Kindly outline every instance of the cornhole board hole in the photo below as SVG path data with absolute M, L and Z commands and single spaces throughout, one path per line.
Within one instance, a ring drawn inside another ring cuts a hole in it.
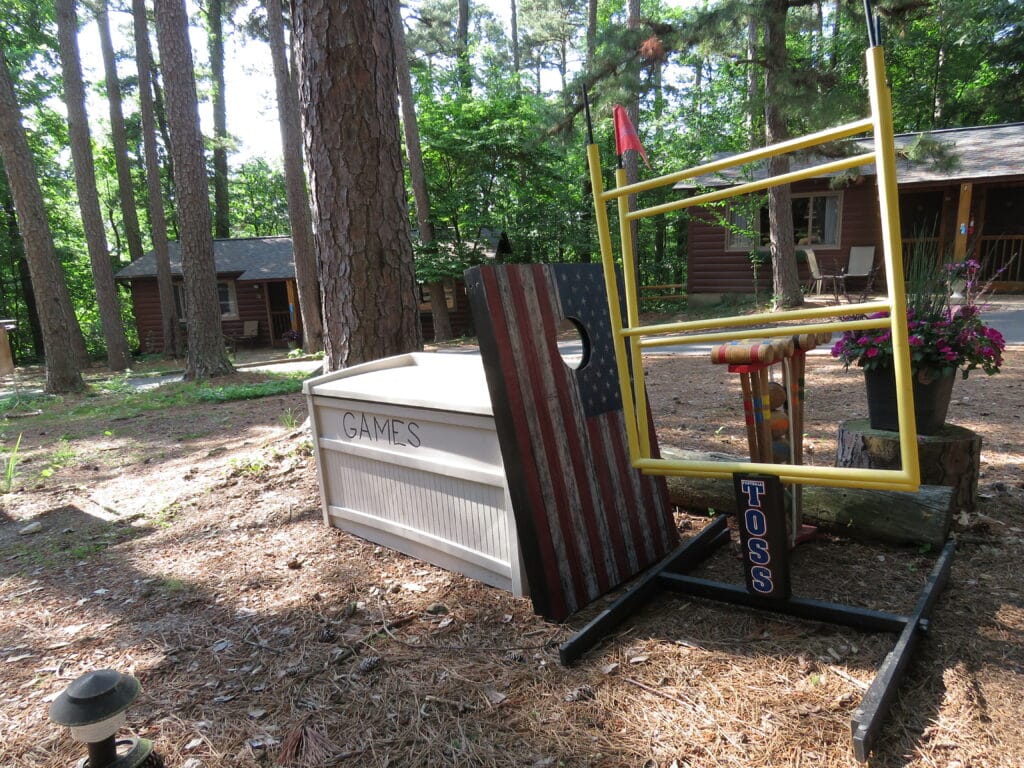
M 529 592 L 520 561 L 518 542 L 482 363 L 477 355 L 413 353 L 382 359 L 310 379 L 304 385 L 317 455 L 317 470 L 325 522 L 374 542 L 520 595 Z
M 476 267 L 466 272 L 466 283 L 487 378 L 524 563 L 535 610 L 549 619 L 560 620 L 657 563 L 679 541 L 663 477 L 646 476 L 631 467 L 604 280 L 601 264 L 576 265 L 501 265 Z M 573 322 L 583 343 L 583 356 L 578 368 L 564 360 L 558 346 L 558 326 L 564 319 Z

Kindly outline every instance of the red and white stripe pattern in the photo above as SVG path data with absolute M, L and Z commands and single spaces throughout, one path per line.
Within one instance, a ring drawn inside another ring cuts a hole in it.
M 558 621 L 659 561 L 679 540 L 671 514 L 664 478 L 646 476 L 631 468 L 601 265 L 498 265 L 473 268 L 466 276 L 530 589 L 536 612 Z M 557 327 L 564 318 L 572 318 L 584 340 L 584 364 L 576 370 L 566 364 L 557 346 Z

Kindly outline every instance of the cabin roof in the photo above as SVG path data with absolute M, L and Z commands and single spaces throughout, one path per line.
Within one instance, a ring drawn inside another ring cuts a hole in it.
M 945 129 L 896 135 L 895 140 L 897 150 L 906 149 L 920 136 L 940 142 L 957 161 L 955 168 L 939 168 L 927 160 L 911 161 L 901 154 L 898 158 L 897 177 L 899 185 L 912 184 L 964 182 L 974 180 L 1010 180 L 1024 177 L 1024 122 L 996 125 Z M 765 163 L 760 163 L 752 169 L 742 170 L 735 168 L 681 182 L 676 185 L 677 189 L 730 186 L 744 181 L 761 179 L 767 175 Z M 791 154 L 791 170 L 795 171 L 824 162 L 828 159 L 815 151 Z M 876 175 L 874 163 L 857 168 L 862 176 Z M 864 148 L 855 151 L 871 151 L 867 139 L 853 139 L 854 144 Z M 838 177 L 838 172 L 823 174 L 818 178 Z
M 231 274 L 240 280 L 252 281 L 289 279 L 295 276 L 292 241 L 290 236 L 214 239 L 215 272 L 219 275 Z M 152 277 L 157 274 L 155 251 L 150 251 L 117 272 L 116 279 L 123 280 L 144 277 Z M 178 276 L 182 275 L 180 242 L 175 241 L 168 244 L 169 256 L 172 275 Z
M 229 275 L 241 281 L 260 281 L 292 279 L 295 275 L 292 241 L 291 236 L 270 236 L 264 237 L 214 239 L 215 272 L 219 275 Z M 510 252 L 507 238 L 502 231 L 482 228 L 476 240 L 467 244 L 488 259 L 493 259 L 500 254 Z M 115 278 L 121 280 L 155 277 L 157 273 L 155 251 L 151 250 L 116 273 Z M 168 244 L 169 256 L 172 276 L 182 276 L 180 242 L 174 241 Z M 414 229 L 411 236 L 417 236 Z

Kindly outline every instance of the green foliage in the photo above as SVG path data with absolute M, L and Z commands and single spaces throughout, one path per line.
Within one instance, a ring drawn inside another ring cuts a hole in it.
M 235 168 L 229 179 L 229 194 L 231 202 L 231 225 L 232 237 L 258 237 L 288 233 L 290 229 L 287 206 L 287 198 L 283 169 L 272 165 L 262 158 L 254 158 Z
M 196 390 L 195 399 L 202 402 L 224 402 L 240 400 L 256 399 L 273 395 L 288 394 L 301 391 L 303 381 L 291 378 L 270 380 L 251 384 L 231 384 L 222 386 L 202 385 Z
M 17 466 L 20 460 L 19 450 L 23 434 L 19 433 L 18 437 L 13 446 L 9 451 L 5 451 L 5 455 L 0 458 L 0 493 L 9 493 L 12 489 L 17 476 Z

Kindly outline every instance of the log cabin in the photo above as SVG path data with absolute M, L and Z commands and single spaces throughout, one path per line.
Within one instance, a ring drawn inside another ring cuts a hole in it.
M 247 321 L 257 321 L 257 337 L 250 342 L 253 347 L 286 347 L 283 335 L 289 329 L 301 330 L 291 237 L 285 236 L 244 238 L 214 239 L 214 254 L 221 313 L 222 331 L 226 337 L 240 337 Z M 159 351 L 163 345 L 155 252 L 150 251 L 116 273 L 115 279 L 129 286 L 141 352 Z M 472 333 L 472 318 L 462 278 L 446 280 L 445 289 L 453 332 L 458 336 Z M 499 260 L 510 250 L 505 233 L 483 230 L 476 245 L 483 259 Z M 184 317 L 184 293 L 179 242 L 170 242 L 169 249 L 175 303 L 179 317 Z M 425 286 L 420 285 L 420 316 L 425 340 L 433 339 L 433 326 L 429 296 Z
M 994 278 L 993 289 L 1002 292 L 1024 292 L 1024 123 L 938 130 L 897 136 L 899 198 L 904 262 L 918 253 L 933 253 L 948 261 L 975 258 L 982 266 L 982 278 Z M 799 252 L 801 244 L 812 247 L 823 272 L 837 272 L 846 267 L 853 246 L 875 246 L 874 288 L 884 290 L 883 257 L 874 166 L 866 166 L 844 174 L 811 179 L 792 184 L 794 229 L 801 279 L 808 282 L 811 272 Z M 767 256 L 768 229 L 766 205 L 694 210 L 688 226 L 688 294 L 692 301 L 715 302 L 727 294 L 751 294 L 755 290 L 753 261 Z M 757 168 L 741 178 L 739 174 L 704 177 L 676 186 L 685 192 L 721 187 L 765 176 L 764 168 Z M 915 150 L 934 142 L 949 163 L 917 158 Z M 757 271 L 757 291 L 771 293 L 771 264 L 761 264 Z M 822 156 L 792 156 L 792 170 L 822 162 Z M 846 287 L 854 291 L 867 288 L 867 277 Z

